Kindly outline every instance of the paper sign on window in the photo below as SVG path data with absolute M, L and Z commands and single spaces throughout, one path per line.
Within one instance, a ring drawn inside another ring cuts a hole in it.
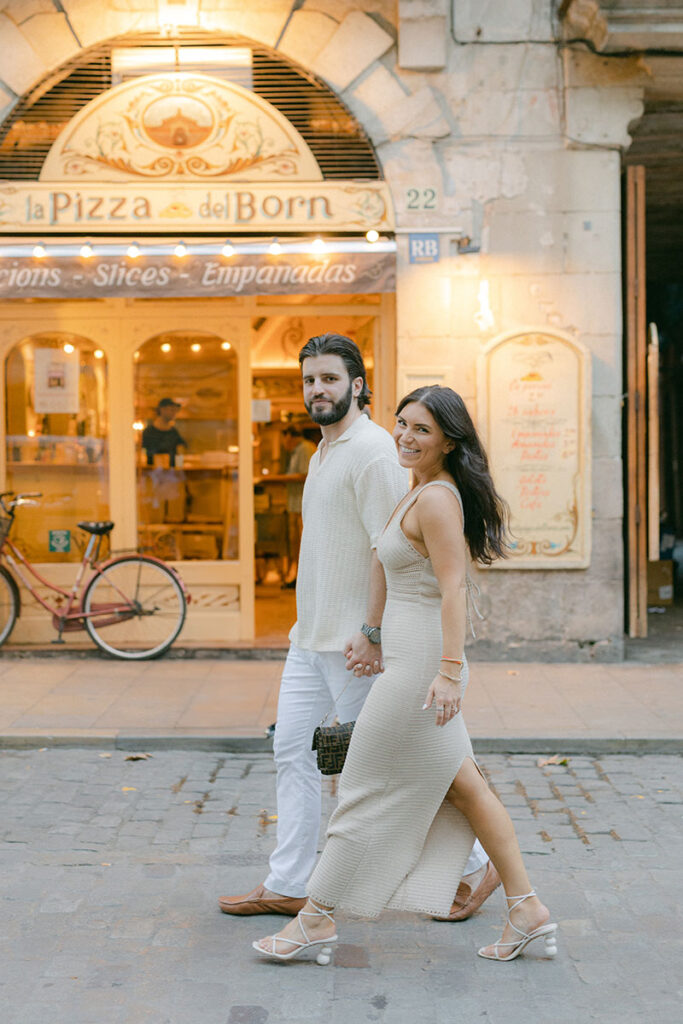
M 79 365 L 77 352 L 67 353 L 61 349 L 51 348 L 35 349 L 34 358 L 34 408 L 36 413 L 79 413 Z

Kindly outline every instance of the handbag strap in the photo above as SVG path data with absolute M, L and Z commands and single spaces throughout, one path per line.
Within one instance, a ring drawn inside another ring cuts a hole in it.
M 325 723 L 329 717 L 336 709 L 337 701 L 341 698 L 348 687 L 351 681 L 351 676 L 346 682 L 339 695 L 337 699 L 333 702 L 332 706 L 320 722 L 318 727 L 322 727 Z

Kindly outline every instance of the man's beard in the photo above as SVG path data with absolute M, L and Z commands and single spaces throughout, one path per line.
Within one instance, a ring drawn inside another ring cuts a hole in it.
M 313 408 L 314 402 L 308 403 L 304 403 L 307 411 L 314 422 L 320 425 L 330 425 L 339 422 L 348 413 L 353 397 L 352 383 L 350 381 L 348 389 L 344 396 L 337 402 L 332 404 L 332 407 L 326 411 L 314 412 Z

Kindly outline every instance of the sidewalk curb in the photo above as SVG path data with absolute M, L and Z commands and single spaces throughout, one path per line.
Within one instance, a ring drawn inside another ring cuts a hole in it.
M 272 753 L 272 740 L 261 736 L 243 736 L 212 734 L 167 733 L 163 734 L 74 731 L 46 731 L 40 733 L 20 732 L 0 735 L 0 750 L 24 750 L 49 747 L 134 751 L 161 751 L 180 750 L 228 753 Z M 683 755 L 683 737 L 498 737 L 472 737 L 473 750 L 478 754 L 538 754 L 559 753 L 567 755 L 606 755 L 613 754 L 635 755 L 642 754 Z

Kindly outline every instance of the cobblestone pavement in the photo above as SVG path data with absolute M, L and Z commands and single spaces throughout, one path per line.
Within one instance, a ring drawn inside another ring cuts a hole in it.
M 681 1020 L 680 964 L 682 954 L 680 893 L 683 763 L 674 756 L 571 758 L 567 765 L 539 765 L 537 756 L 485 756 L 481 764 L 514 818 L 533 880 L 560 925 L 557 959 L 529 955 L 504 966 L 477 959 L 475 949 L 497 937 L 503 905 L 500 889 L 470 922 L 452 925 L 388 912 L 376 923 L 339 918 L 340 942 L 334 965 L 272 964 L 255 959 L 250 941 L 282 924 L 283 917 L 233 919 L 217 912 L 216 896 L 244 892 L 263 879 L 274 836 L 274 774 L 270 756 L 158 751 L 148 760 L 129 760 L 124 752 L 46 749 L 0 755 L 2 857 L 0 864 L 0 1017 L 4 1024 L 324 1024 L 454 1024 L 544 1024 L 672 1022 Z M 335 799 L 328 782 L 323 808 L 328 815 Z

